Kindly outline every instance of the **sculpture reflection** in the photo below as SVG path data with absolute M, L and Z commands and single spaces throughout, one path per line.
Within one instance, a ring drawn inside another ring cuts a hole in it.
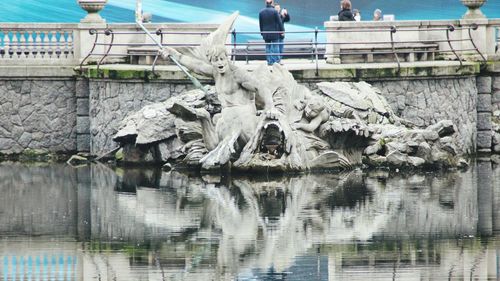
M 318 176 L 310 175 L 291 177 L 257 178 L 221 178 L 210 176 L 201 178 L 177 172 L 161 173 L 161 178 L 148 183 L 144 182 L 145 176 L 137 176 L 136 197 L 114 192 L 120 190 L 125 178 L 131 171 L 124 170 L 111 184 L 110 195 L 102 194 L 96 197 L 96 211 L 106 213 L 108 218 L 99 229 L 111 229 L 114 235 L 132 240 L 143 239 L 163 240 L 166 236 L 198 240 L 209 235 L 207 239 L 217 239 L 216 258 L 217 274 L 234 276 L 252 269 L 273 270 L 281 273 L 293 265 L 297 257 L 309 255 L 316 250 L 317 245 L 347 243 L 351 241 L 373 241 L 414 237 L 451 237 L 476 234 L 477 218 L 477 197 L 470 178 L 461 178 L 454 174 L 439 177 L 413 176 L 408 179 L 383 172 L 365 175 L 358 171 L 335 175 L 327 174 Z M 103 172 L 113 176 L 113 171 L 95 167 L 94 171 L 95 182 L 104 182 L 95 176 Z M 92 236 L 105 239 L 106 233 L 95 231 Z M 93 190 L 105 190 L 106 186 L 99 186 Z M 127 181 L 129 186 L 134 183 L 129 177 Z M 111 214 L 106 209 L 116 210 Z M 104 214 L 95 214 L 98 218 Z M 449 191 L 443 186 L 450 186 Z
M 490 265 L 497 256 L 495 234 L 499 231 L 497 211 L 500 201 L 496 190 L 500 169 L 489 162 L 481 162 L 472 171 L 407 175 L 385 171 L 362 173 L 356 170 L 349 173 L 267 178 L 200 176 L 173 171 L 168 173 L 153 169 L 114 169 L 101 165 L 76 170 L 55 165 L 28 167 L 21 164 L 0 165 L 0 181 L 3 195 L 0 200 L 2 242 L 0 250 L 12 268 L 13 258 L 41 256 L 45 253 L 65 253 L 76 258 L 75 272 L 85 272 L 83 280 L 89 280 L 98 275 L 104 280 L 145 279 L 171 278 L 178 280 L 264 279 L 271 276 L 304 279 L 308 276 L 323 276 L 318 280 L 349 278 L 353 274 L 361 279 L 372 273 L 387 278 L 391 276 L 420 276 L 424 279 L 441 279 L 449 274 L 453 276 L 495 276 Z M 17 235 L 16 242 L 4 236 Z

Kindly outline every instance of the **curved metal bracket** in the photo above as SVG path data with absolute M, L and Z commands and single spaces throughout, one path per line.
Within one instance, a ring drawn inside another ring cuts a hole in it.
M 98 39 L 98 35 L 99 35 L 96 29 L 90 29 L 89 32 L 90 35 L 94 35 L 95 33 L 95 40 L 92 48 L 85 58 L 84 58 L 80 64 L 80 72 L 84 71 L 83 70 L 83 65 L 86 60 L 91 56 L 96 46 Z
M 474 41 L 472 37 L 471 30 L 476 30 L 478 29 L 478 25 L 474 23 L 468 29 L 468 31 L 469 39 L 474 48 L 478 54 L 482 57 L 483 61 L 484 64 L 485 62 L 486 64 L 487 60 L 483 54 L 480 51 Z
M 448 24 L 446 31 L 447 41 L 450 48 L 450 49 L 458 60 L 460 64 L 460 68 L 464 67 L 463 66 L 463 64 L 462 60 L 453 47 L 453 46 L 450 40 L 450 32 L 454 32 L 456 29 L 454 25 L 450 24 L 449 26 Z
M 398 55 L 395 49 L 394 35 L 397 31 L 396 25 L 395 27 L 394 25 L 390 27 L 390 28 L 391 46 L 392 50 L 397 62 L 398 66 L 398 74 L 400 74 L 401 66 L 400 60 Z
M 99 73 L 99 69 L 101 64 L 108 55 L 113 45 L 114 39 L 114 34 L 112 30 L 110 29 L 106 29 L 104 33 L 107 36 L 111 36 L 111 41 L 107 50 L 103 56 L 100 60 L 97 65 L 97 73 Z

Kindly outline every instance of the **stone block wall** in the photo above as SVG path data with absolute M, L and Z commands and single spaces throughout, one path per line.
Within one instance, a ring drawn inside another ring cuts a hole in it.
M 27 149 L 41 149 L 53 152 L 71 152 L 77 150 L 76 141 L 76 118 L 75 85 L 74 80 L 69 79 L 47 79 L 43 80 L 29 79 L 0 79 L 0 154 L 15 154 L 20 153 Z
M 475 77 L 462 77 L 458 78 L 445 78 L 402 80 L 374 81 L 370 81 L 371 84 L 379 88 L 397 115 L 410 121 L 419 126 L 428 126 L 436 123 L 441 120 L 448 119 L 452 121 L 457 126 L 458 132 L 458 142 L 463 152 L 470 153 L 474 153 L 476 145 L 476 130 L 478 119 L 476 114 L 477 98 L 477 90 Z
M 76 106 L 77 110 L 76 115 L 76 140 L 77 150 L 80 152 L 90 152 L 90 128 L 89 105 L 89 84 L 87 79 L 78 79 L 76 82 L 75 92 Z
M 188 80 L 156 80 L 146 81 L 142 79 L 86 79 L 64 78 L 0 79 L 0 154 L 14 154 L 21 153 L 26 149 L 42 149 L 52 152 L 72 153 L 77 151 L 90 152 L 96 156 L 117 147 L 112 138 L 120 123 L 127 115 L 140 109 L 146 105 L 165 100 L 186 90 L 192 88 Z M 491 115 L 500 109 L 500 77 L 493 74 L 484 77 L 465 76 L 452 78 L 448 77 L 421 77 L 412 79 L 368 81 L 380 89 L 397 114 L 419 125 L 425 126 L 433 124 L 440 120 L 449 119 L 455 123 L 459 131 L 460 148 L 467 153 L 474 153 L 477 147 L 483 150 L 492 148 Z M 306 80 L 300 81 L 314 89 L 315 82 Z
M 478 132 L 477 133 L 477 148 L 479 152 L 491 152 L 492 142 L 492 77 L 486 76 L 478 76 L 477 79 L 478 96 L 477 113 L 478 122 L 477 127 Z
M 492 80 L 492 91 L 491 95 L 492 107 L 492 112 L 500 110 L 500 74 L 498 75 L 493 77 Z
M 94 155 L 100 155 L 111 150 L 118 145 L 111 139 L 117 131 L 122 120 L 129 114 L 139 110 L 146 105 L 167 100 L 167 99 L 184 91 L 191 87 L 188 80 L 182 83 L 154 82 L 135 81 L 91 80 L 89 84 L 90 101 L 89 105 L 90 113 L 90 152 Z

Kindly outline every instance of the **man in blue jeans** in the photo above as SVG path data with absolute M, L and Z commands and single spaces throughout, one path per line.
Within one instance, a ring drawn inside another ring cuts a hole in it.
M 284 31 L 283 24 L 279 14 L 276 10 L 273 5 L 273 0 L 265 0 L 266 8 L 262 9 L 259 15 L 259 22 L 261 34 L 266 44 L 266 57 L 268 65 L 280 62 L 279 51 L 279 41 Z

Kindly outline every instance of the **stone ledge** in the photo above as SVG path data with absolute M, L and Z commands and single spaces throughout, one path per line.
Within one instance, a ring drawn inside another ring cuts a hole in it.
M 480 64 L 471 62 L 463 63 L 463 67 L 460 67 L 460 63 L 455 61 L 442 61 L 401 63 L 401 70 L 396 63 L 349 64 L 329 64 L 323 61 L 319 64 L 318 71 L 319 75 L 316 77 L 316 65 L 308 61 L 284 60 L 284 67 L 290 71 L 297 80 L 316 80 L 333 79 L 354 80 L 389 79 L 407 79 L 427 77 L 452 77 L 477 75 L 480 71 Z M 189 80 L 176 65 L 164 65 L 156 66 L 156 76 L 152 71 L 152 67 L 147 65 L 133 65 L 117 64 L 115 65 L 102 65 L 98 72 L 96 66 L 87 66 L 81 75 L 91 79 L 143 80 L 152 81 L 156 80 L 183 81 Z M 261 61 L 253 61 L 248 64 L 237 61 L 236 65 L 251 72 L 266 63 Z M 193 75 L 206 83 L 212 80 L 205 77 Z
M 25 77 L 34 78 L 38 77 L 49 78 L 73 77 L 77 74 L 75 71 L 75 66 L 70 65 L 66 66 L 38 66 L 21 65 L 17 66 L 0 66 L 0 77 L 19 78 L 27 78 Z

